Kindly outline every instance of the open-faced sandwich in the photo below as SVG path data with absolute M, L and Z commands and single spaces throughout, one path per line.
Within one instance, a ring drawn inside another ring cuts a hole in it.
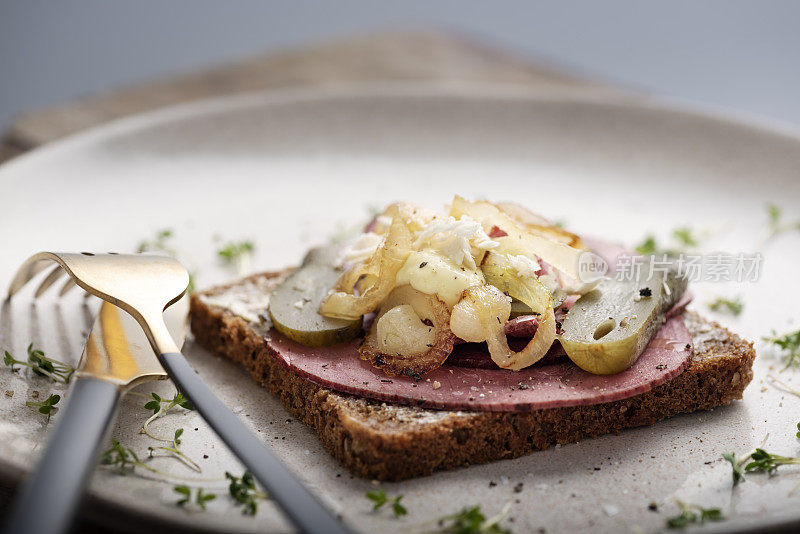
M 294 415 L 314 429 L 330 452 L 358 476 L 396 480 L 475 463 L 519 456 L 530 451 L 653 422 L 679 413 L 713 408 L 739 398 L 752 377 L 753 347 L 739 337 L 685 309 L 691 298 L 680 270 L 640 258 L 628 272 L 607 271 L 631 255 L 621 246 L 572 234 L 516 204 L 470 201 L 457 196 L 444 213 L 393 203 L 348 245 L 312 249 L 298 268 L 257 275 L 192 296 L 192 329 L 197 340 L 209 349 L 244 365 L 257 381 L 272 391 Z

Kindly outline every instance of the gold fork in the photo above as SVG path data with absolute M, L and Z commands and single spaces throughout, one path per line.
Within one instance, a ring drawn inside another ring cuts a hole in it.
M 292 521 L 304 532 L 342 534 L 349 532 L 295 477 L 280 461 L 211 391 L 181 354 L 164 323 L 163 314 L 164 309 L 181 298 L 186 291 L 189 283 L 188 271 L 177 261 L 168 257 L 145 255 L 41 252 L 32 256 L 20 267 L 9 288 L 9 299 L 54 260 L 79 287 L 126 311 L 140 324 L 166 372 L 201 415 L 264 487 Z M 36 295 L 41 295 L 58 280 L 61 275 L 54 270 L 46 276 L 36 291 Z M 69 290 L 69 285 L 62 287 L 62 294 Z
M 55 428 L 48 436 L 48 443 L 36 467 L 23 484 L 8 517 L 5 532 L 32 532 L 53 534 L 67 531 L 72 521 L 94 465 L 102 439 L 111 425 L 121 396 L 143 382 L 166 379 L 167 375 L 156 358 L 140 326 L 130 315 L 108 302 L 102 302 L 71 382 L 66 405 Z M 165 317 L 174 338 L 182 345 L 187 328 L 188 300 L 182 299 L 166 310 Z M 48 514 L 41 514 L 41 502 L 48 502 Z

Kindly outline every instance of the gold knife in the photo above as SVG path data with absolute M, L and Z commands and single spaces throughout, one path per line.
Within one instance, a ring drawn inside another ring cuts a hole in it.
M 140 325 L 126 312 L 107 302 L 103 301 L 85 346 L 75 374 L 76 377 L 89 377 L 115 384 L 124 393 L 143 382 L 164 379 L 168 377 L 153 351 L 149 342 Z M 171 335 L 178 345 L 182 347 L 188 325 L 188 298 L 184 297 L 165 311 L 165 320 Z
M 96 460 L 103 437 L 113 421 L 120 397 L 135 386 L 147 381 L 166 379 L 167 375 L 153 351 L 140 325 L 126 312 L 105 301 L 101 306 L 84 348 L 70 388 L 66 396 L 67 402 L 37 468 L 24 483 L 3 529 L 6 533 L 33 532 L 40 534 L 53 534 L 66 532 L 70 526 Z M 184 297 L 165 311 L 165 321 L 172 337 L 182 347 L 188 325 L 188 297 Z M 40 502 L 48 502 L 47 513 L 42 513 Z

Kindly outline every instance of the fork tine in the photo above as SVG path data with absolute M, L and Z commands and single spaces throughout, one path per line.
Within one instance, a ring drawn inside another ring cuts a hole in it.
M 51 263 L 50 261 L 34 260 L 28 260 L 18 270 L 13 279 L 9 287 L 7 295 L 9 298 L 19 291 L 23 287 L 33 278 L 48 267 Z
M 64 270 L 60 265 L 56 264 L 56 265 L 39 285 L 35 292 L 34 298 L 38 298 L 46 291 L 65 274 Z
M 63 297 L 70 291 L 75 287 L 77 287 L 77 285 L 71 277 L 65 281 L 59 292 L 59 297 Z

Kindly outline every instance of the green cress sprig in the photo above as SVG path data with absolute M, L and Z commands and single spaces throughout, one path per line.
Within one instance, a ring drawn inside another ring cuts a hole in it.
M 163 252 L 173 257 L 177 255 L 176 251 L 169 242 L 173 236 L 173 231 L 170 229 L 163 229 L 156 232 L 156 233 L 152 240 L 142 240 L 137 247 L 137 253 L 152 252 Z
M 492 518 L 488 518 L 483 514 L 479 505 L 471 507 L 466 507 L 457 513 L 443 517 L 437 520 L 438 532 L 452 534 L 511 534 L 511 531 L 500 526 L 500 522 L 505 516 L 510 508 L 510 504 L 505 506 L 501 512 Z
M 202 488 L 198 488 L 194 495 L 195 497 L 194 502 L 198 510 L 206 511 L 207 503 L 212 500 L 216 499 L 217 495 L 213 493 L 206 493 Z M 177 506 L 186 507 L 191 503 L 192 491 L 187 485 L 178 485 L 173 488 L 174 491 L 182 496 L 176 503 Z
M 160 252 L 177 259 L 179 254 L 175 247 L 171 244 L 172 238 L 174 234 L 173 230 L 167 228 L 157 231 L 153 239 L 145 240 L 141 240 L 137 248 L 137 253 L 154 252 Z M 187 290 L 187 294 L 194 293 L 196 271 L 191 271 L 189 274 L 189 284 Z
M 229 480 L 229 494 L 236 502 L 243 505 L 242 515 L 255 515 L 257 511 L 257 499 L 269 499 L 268 494 L 257 489 L 253 475 L 248 471 L 244 471 L 241 477 L 237 477 L 228 472 L 225 473 L 225 477 Z
M 155 453 L 158 451 L 163 451 L 176 458 L 198 473 L 202 472 L 202 468 L 178 448 L 181 442 L 180 437 L 184 433 L 184 428 L 178 428 L 175 432 L 172 441 L 172 447 L 163 446 L 153 447 L 148 447 L 151 457 L 155 457 Z
M 178 408 L 182 408 L 186 410 L 193 410 L 193 406 L 180 392 L 176 392 L 172 399 L 163 399 L 157 394 L 154 391 L 149 398 L 152 398 L 144 406 L 144 408 L 154 413 L 146 420 L 142 427 L 141 432 L 146 434 L 152 438 L 161 441 L 172 441 L 172 439 L 155 435 L 150 432 L 148 427 L 155 419 L 165 416 L 171 410 Z M 162 408 L 162 404 L 166 404 L 166 406 Z
M 245 256 L 250 254 L 254 251 L 255 247 L 252 241 L 245 240 L 237 242 L 231 241 L 217 251 L 217 253 L 223 262 L 228 263 L 234 263 L 241 260 Z
M 695 523 L 704 524 L 709 521 L 721 521 L 726 519 L 719 508 L 704 508 L 701 506 L 675 499 L 680 509 L 680 514 L 666 519 L 666 526 L 671 529 L 681 529 Z
M 390 499 L 382 488 L 377 491 L 370 491 L 366 492 L 366 497 L 373 502 L 373 510 L 377 510 L 381 508 L 387 503 L 391 502 L 393 513 L 395 517 L 400 517 L 407 514 L 407 510 L 401 502 L 403 495 L 401 494 Z
M 718 297 L 709 303 L 708 307 L 713 311 L 721 313 L 727 313 L 734 316 L 738 316 L 743 312 L 744 304 L 739 296 L 729 299 L 722 297 Z
M 136 453 L 130 448 L 123 445 L 118 441 L 113 438 L 111 447 L 102 453 L 102 462 L 103 464 L 117 467 L 121 475 L 126 475 L 133 472 L 137 467 L 163 476 L 169 477 L 171 475 L 150 466 L 141 461 Z
M 689 249 L 697 247 L 701 244 L 701 239 L 697 236 L 695 231 L 687 226 L 673 229 L 671 236 L 675 246 L 664 248 L 660 246 L 654 235 L 650 234 L 646 235 L 642 242 L 635 246 L 635 251 L 639 254 L 644 256 L 657 255 L 677 256 L 685 252 Z
M 771 336 L 766 336 L 761 339 L 776 346 L 783 350 L 788 352 L 788 355 L 786 363 L 782 371 L 793 365 L 796 360 L 800 362 L 800 330 L 783 335 L 779 336 L 774 330 Z
M 763 244 L 778 235 L 789 231 L 800 230 L 800 221 L 788 222 L 784 222 L 781 208 L 777 204 L 771 203 L 766 206 L 768 222 L 767 230 L 765 238 L 762 241 Z
M 749 473 L 766 473 L 771 476 L 774 475 L 779 467 L 785 465 L 796 465 L 800 464 L 800 457 L 796 457 L 784 456 L 770 453 L 759 447 L 748 454 L 740 457 L 735 455 L 735 453 L 726 453 L 722 455 L 723 459 L 727 461 L 732 467 L 732 478 L 734 486 L 746 480 L 745 475 Z M 800 439 L 800 422 L 797 426 L 799 431 L 796 436 Z
M 55 394 L 51 394 L 46 400 L 41 402 L 29 401 L 26 402 L 26 405 L 30 407 L 38 407 L 38 412 L 47 416 L 47 421 L 49 422 L 51 415 L 57 412 L 58 408 L 54 406 L 61 400 L 60 395 Z
M 176 392 L 172 399 L 163 399 L 156 393 L 152 391 L 149 402 L 145 403 L 144 408 L 154 413 L 146 420 L 142 427 L 141 432 L 156 440 L 160 441 L 171 442 L 171 446 L 148 447 L 151 457 L 158 451 L 163 451 L 176 458 L 197 472 L 202 472 L 202 468 L 182 451 L 178 449 L 181 442 L 180 438 L 184 431 L 184 428 L 178 428 L 171 438 L 156 435 L 149 431 L 149 425 L 158 418 L 162 417 L 172 410 L 177 408 L 181 408 L 187 410 L 193 410 L 193 406 L 180 392 Z
M 236 271 L 239 276 L 246 274 L 249 270 L 250 260 L 255 247 L 252 241 L 246 240 L 237 242 L 231 241 L 217 251 L 217 254 L 222 263 L 228 265 L 235 267 Z
M 32 342 L 27 348 L 28 359 L 25 361 L 15 359 L 8 351 L 4 351 L 4 357 L 3 361 L 6 366 L 10 367 L 12 372 L 18 371 L 16 365 L 28 367 L 35 373 L 42 376 L 46 376 L 56 382 L 68 383 L 75 371 L 75 368 L 63 362 L 45 356 L 44 352 L 33 348 Z

